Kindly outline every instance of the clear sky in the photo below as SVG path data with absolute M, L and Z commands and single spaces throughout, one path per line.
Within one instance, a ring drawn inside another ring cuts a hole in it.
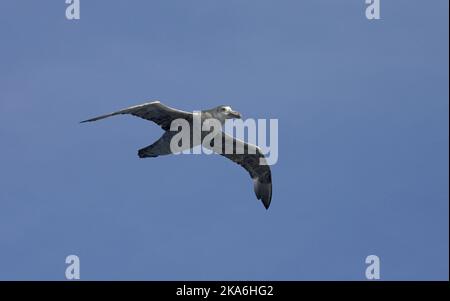
M 0 5 L 0 280 L 65 280 L 65 257 L 74 253 L 81 259 L 81 280 L 365 280 L 365 257 L 373 253 L 381 259 L 381 278 L 387 280 L 449 280 L 449 179 L 448 0 L 421 1 L 415 0 L 381 1 L 381 21 L 367 21 L 364 0 L 257 0 L 81 1 L 81 20 L 66 21 L 64 1 L 3 0 Z M 273 199 L 268 212 L 255 197 L 250 177 L 244 170 L 221 156 L 170 156 L 153 159 L 138 159 L 136 150 L 152 143 L 163 132 L 157 125 L 131 116 L 121 116 L 90 124 L 78 124 L 83 119 L 154 99 L 189 112 L 227 103 L 248 118 L 279 118 L 279 161 L 272 167 Z

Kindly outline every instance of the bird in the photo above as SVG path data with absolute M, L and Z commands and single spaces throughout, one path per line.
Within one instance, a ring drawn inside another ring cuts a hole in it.
M 262 201 L 265 209 L 268 209 L 271 203 L 272 195 L 272 183 L 271 170 L 261 149 L 257 146 L 243 141 L 221 131 L 216 135 L 222 135 L 216 138 L 221 139 L 222 143 L 203 145 L 214 152 L 217 153 L 238 164 L 246 169 L 253 181 L 253 187 L 257 199 Z M 96 121 L 118 115 L 129 114 L 155 123 L 161 127 L 164 131 L 163 135 L 155 142 L 148 146 L 138 150 L 138 156 L 141 158 L 154 158 L 160 156 L 173 154 L 170 144 L 171 139 L 179 132 L 171 130 L 171 125 L 174 120 L 184 120 L 188 122 L 192 132 L 194 120 L 194 113 L 189 112 L 172 108 L 158 101 L 152 101 L 146 103 L 129 107 L 124 109 L 82 121 L 79 123 L 84 123 Z M 210 109 L 200 111 L 202 122 L 208 119 L 216 119 L 222 126 L 227 119 L 237 118 L 241 120 L 242 116 L 239 112 L 233 110 L 230 105 L 221 105 Z M 245 151 L 243 153 L 234 151 L 239 147 Z M 226 147 L 232 148 L 232 153 L 225 151 Z M 202 140 L 206 134 L 202 132 Z M 188 146 L 195 147 L 192 143 Z

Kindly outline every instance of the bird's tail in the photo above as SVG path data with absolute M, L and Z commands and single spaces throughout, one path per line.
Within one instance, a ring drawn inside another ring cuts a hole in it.
M 172 154 L 170 147 L 170 137 L 166 132 L 162 137 L 152 144 L 146 147 L 141 149 L 138 151 L 138 155 L 140 158 L 155 157 Z
M 154 148 L 153 145 L 151 145 L 144 148 L 138 150 L 138 156 L 141 158 L 154 157 L 158 157 L 159 155 L 158 153 L 154 152 Z

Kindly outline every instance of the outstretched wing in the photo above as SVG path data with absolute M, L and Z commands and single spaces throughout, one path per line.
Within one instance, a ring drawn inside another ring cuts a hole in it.
M 260 148 L 256 146 L 230 136 L 222 132 L 222 141 L 221 145 L 210 145 L 204 144 L 204 146 L 225 157 L 242 166 L 249 172 L 254 184 L 254 189 L 257 199 L 260 199 L 263 203 L 265 208 L 268 209 L 270 205 L 272 196 L 272 187 L 271 170 Z M 240 153 L 237 152 L 241 149 Z
M 130 114 L 147 120 L 152 121 L 161 126 L 166 131 L 170 130 L 170 126 L 172 121 L 179 118 L 188 120 L 192 120 L 192 113 L 187 112 L 175 109 L 167 106 L 163 104 L 158 101 L 146 103 L 130 107 L 108 114 L 99 116 L 94 118 L 82 121 L 81 123 L 95 121 L 109 117 L 121 114 Z

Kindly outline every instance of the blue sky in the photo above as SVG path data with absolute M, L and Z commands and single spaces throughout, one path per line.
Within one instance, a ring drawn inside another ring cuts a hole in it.
M 65 1 L 1 1 L 0 5 L 0 186 L 0 280 L 65 280 L 65 257 L 74 253 L 81 259 L 81 280 L 365 280 L 365 256 L 375 254 L 380 257 L 382 280 L 449 280 L 448 100 L 448 1 L 381 1 L 381 21 L 366 20 L 364 0 L 250 1 L 236 0 L 104 1 L 81 1 L 81 21 L 65 20 Z M 248 118 L 279 118 L 279 161 L 273 168 L 273 201 L 268 212 L 256 198 L 247 172 L 220 156 L 175 156 L 141 160 L 136 152 L 162 135 L 158 125 L 125 115 L 93 124 L 77 124 L 82 119 L 154 99 L 183 110 L 197 110 L 227 103 Z

